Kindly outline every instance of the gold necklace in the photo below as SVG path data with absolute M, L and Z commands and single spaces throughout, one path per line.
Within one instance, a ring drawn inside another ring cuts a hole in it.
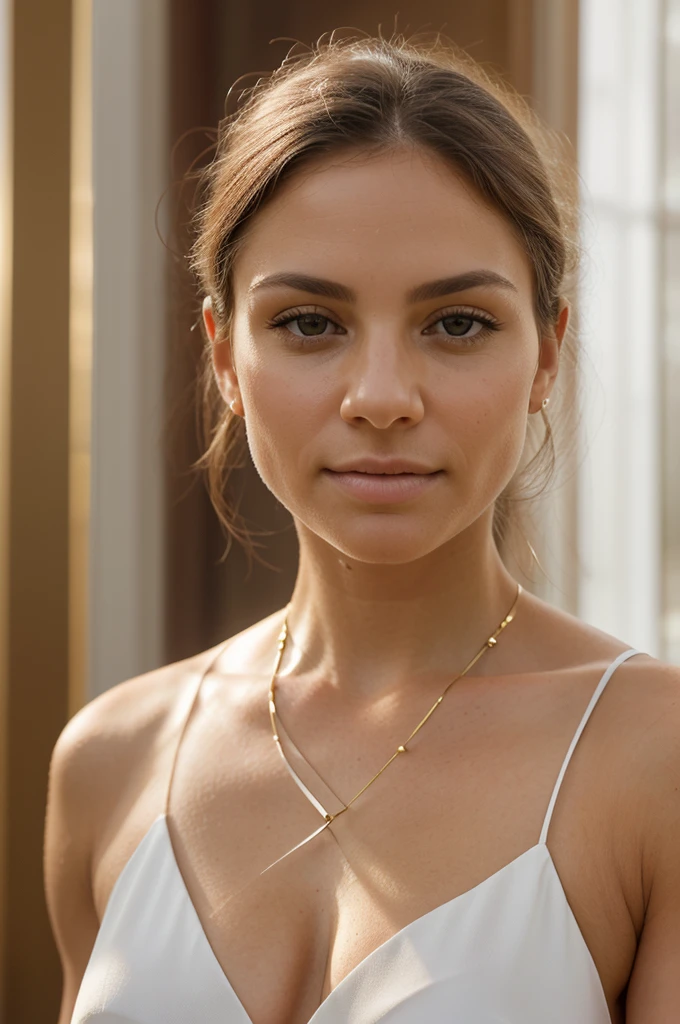
M 396 758 L 407 752 L 409 744 L 437 709 L 452 686 L 472 668 L 487 649 L 495 646 L 499 635 L 513 619 L 516 606 L 523 588 L 518 584 L 517 594 L 511 608 L 496 630 L 485 642 L 479 651 L 462 672 L 448 683 L 444 690 L 405 741 L 401 744 L 378 772 L 360 789 L 350 801 L 334 814 L 330 814 L 308 789 L 290 764 L 280 741 L 275 700 L 275 682 L 288 637 L 288 612 L 286 615 L 283 626 L 278 638 L 277 655 L 269 691 L 269 712 L 274 742 L 290 774 L 310 801 L 325 818 L 325 827 L 346 810 L 377 780 Z

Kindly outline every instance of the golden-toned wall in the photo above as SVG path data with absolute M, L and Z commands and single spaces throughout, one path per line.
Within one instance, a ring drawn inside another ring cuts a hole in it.
M 42 845 L 48 762 L 56 738 L 68 715 L 69 577 L 69 377 L 71 25 L 71 0 L 18 0 L 13 4 L 11 89 L 13 129 L 11 139 L 12 182 L 9 200 L 13 228 L 7 256 L 11 275 L 10 303 L 3 361 L 9 370 L 9 402 L 3 421 L 8 458 L 4 492 L 6 560 L 0 567 L 6 597 L 1 632 L 6 648 L 2 651 L 4 727 L 3 872 L 0 881 L 0 928 L 3 934 L 2 988 L 0 998 L 3 1021 L 20 1024 L 54 1020 L 61 974 L 49 927 L 43 894 Z

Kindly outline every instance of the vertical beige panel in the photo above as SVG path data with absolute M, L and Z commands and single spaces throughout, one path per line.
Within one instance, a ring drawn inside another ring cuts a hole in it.
M 659 446 L 661 560 L 660 605 L 660 657 L 680 666 L 680 460 L 678 456 L 678 439 L 680 435 L 680 119 L 677 114 L 680 104 L 680 0 L 667 0 L 662 10 L 660 71 L 660 131 L 662 139 L 661 170 L 661 277 L 659 306 L 663 309 L 662 338 L 659 366 L 660 385 L 659 390 L 661 442 Z
M 92 0 L 74 0 L 73 13 L 71 180 L 71 239 L 70 262 L 71 297 L 70 322 L 70 496 L 69 699 L 69 717 L 86 701 L 87 684 L 86 675 L 88 656 L 88 570 L 90 491 L 91 385 L 92 368 L 93 292 L 93 245 L 92 230 L 93 208 L 92 165 Z
M 124 680 L 157 667 L 163 659 L 164 547 L 163 388 L 166 335 L 165 273 L 167 254 L 163 244 L 165 205 L 156 210 L 166 188 L 170 156 L 166 123 L 168 85 L 167 0 L 99 0 L 93 7 L 92 101 L 93 105 L 93 184 L 96 200 L 93 215 L 94 294 L 93 321 L 91 504 L 90 524 L 88 697 Z
M 579 7 L 577 0 L 534 0 L 533 29 L 534 46 L 533 51 L 534 103 L 539 115 L 556 130 L 565 132 L 575 148 L 577 140 L 578 102 L 578 63 Z
M 535 570 L 536 583 L 531 589 L 541 598 L 573 614 L 578 614 L 578 596 L 580 567 L 578 528 L 578 463 L 580 455 L 576 442 L 575 422 L 569 410 L 577 408 L 579 383 L 577 369 L 563 356 L 557 385 L 551 398 L 550 417 L 563 407 L 569 424 L 558 436 L 556 478 L 535 507 L 533 518 L 536 527 L 534 540 L 546 575 Z M 532 69 L 532 104 L 545 124 L 567 137 L 569 143 L 564 152 L 565 158 L 576 164 L 578 111 L 578 0 L 534 0 L 532 18 L 532 47 L 529 55 Z M 578 333 L 577 310 L 572 306 L 570 329 Z

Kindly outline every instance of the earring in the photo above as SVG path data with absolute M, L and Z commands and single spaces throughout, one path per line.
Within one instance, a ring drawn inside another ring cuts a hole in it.
M 549 403 L 550 399 L 546 397 L 543 401 L 542 404 L 542 409 L 545 409 Z

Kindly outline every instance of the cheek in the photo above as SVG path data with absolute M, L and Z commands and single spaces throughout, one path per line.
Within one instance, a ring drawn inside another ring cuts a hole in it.
M 246 427 L 249 447 L 254 464 L 266 485 L 283 501 L 287 501 L 289 486 L 295 490 L 295 481 L 299 482 L 299 473 L 307 471 L 318 456 L 318 438 L 328 418 L 328 404 L 323 383 L 318 376 L 302 373 L 296 359 L 288 361 L 250 357 L 242 363 L 240 379 L 246 414 Z
M 445 432 L 454 442 L 463 473 L 471 489 L 489 493 L 489 501 L 502 490 L 513 475 L 523 452 L 525 442 L 530 385 L 525 367 L 500 362 L 483 372 L 466 374 L 440 394 L 439 401 L 445 410 Z

